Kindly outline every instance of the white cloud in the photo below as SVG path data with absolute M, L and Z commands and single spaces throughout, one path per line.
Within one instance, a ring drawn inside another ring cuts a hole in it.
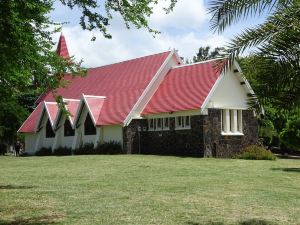
M 164 15 L 162 9 L 163 5 L 156 6 L 154 15 L 150 21 L 151 26 L 162 31 L 162 33 L 153 38 L 151 34 L 144 29 L 138 30 L 134 28 L 128 30 L 121 19 L 117 15 L 108 29 L 114 38 L 105 40 L 99 32 L 92 33 L 88 31 L 83 31 L 79 25 L 73 26 L 68 26 L 63 28 L 63 32 L 65 36 L 70 54 L 75 56 L 77 60 L 84 59 L 83 65 L 89 67 L 94 67 L 112 63 L 146 55 L 160 52 L 175 48 L 179 50 L 179 54 L 184 57 L 192 58 L 196 53 L 199 47 L 208 45 L 212 48 L 225 45 L 226 37 L 214 35 L 209 32 L 204 32 L 203 26 L 208 23 L 202 0 L 179 0 L 175 7 L 174 12 L 168 15 Z M 97 37 L 95 42 L 90 41 L 93 35 Z M 58 40 L 58 36 L 54 38 Z
M 198 29 L 202 26 L 204 22 L 208 21 L 208 16 L 204 6 L 204 2 L 201 0 L 179 0 L 176 4 L 174 9 L 171 13 L 167 14 L 166 13 L 163 8 L 167 8 L 171 2 L 167 1 L 161 1 L 156 5 L 154 7 L 154 12 L 150 19 L 150 25 L 160 28 L 166 28 L 189 29 L 194 28 Z

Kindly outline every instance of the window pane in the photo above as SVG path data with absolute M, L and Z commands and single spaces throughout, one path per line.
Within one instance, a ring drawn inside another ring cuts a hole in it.
M 67 119 L 66 118 L 64 125 L 64 136 L 73 136 L 75 135 L 75 131 L 72 127 L 70 121 Z
M 164 128 L 168 129 L 169 127 L 169 118 L 164 118 Z
M 186 116 L 185 119 L 185 126 L 188 127 L 190 126 L 190 116 Z
M 48 120 L 46 126 L 46 138 L 51 138 L 55 137 L 55 134 L 53 130 L 49 119 Z
M 96 129 L 90 116 L 89 113 L 88 113 L 86 117 L 86 119 L 84 123 L 84 134 L 87 135 L 95 135 L 96 133 Z
M 154 123 L 153 125 L 154 121 L 153 119 L 149 119 L 149 129 L 153 129 L 154 127 Z
M 162 119 L 160 118 L 155 119 L 157 120 L 157 127 L 158 129 L 162 128 Z

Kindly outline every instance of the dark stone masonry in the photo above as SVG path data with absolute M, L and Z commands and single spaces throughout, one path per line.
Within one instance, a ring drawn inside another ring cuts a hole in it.
M 133 120 L 130 125 L 124 128 L 123 132 L 124 142 L 123 149 L 125 153 L 132 154 L 146 154 L 169 155 L 205 157 L 231 157 L 240 151 L 244 147 L 252 144 L 256 144 L 258 139 L 258 123 L 251 110 L 243 110 L 242 114 L 243 122 L 243 135 L 221 135 L 221 109 L 208 109 L 208 115 L 199 115 L 191 116 L 191 128 L 183 130 L 175 130 L 175 118 L 170 116 L 170 130 L 154 131 L 148 131 L 147 128 L 148 124 L 146 119 Z

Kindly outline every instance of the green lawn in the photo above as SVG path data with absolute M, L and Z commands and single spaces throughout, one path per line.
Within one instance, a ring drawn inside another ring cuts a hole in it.
M 230 224 L 247 225 L 258 224 L 262 225 L 277 224 L 300 225 L 300 160 L 284 159 L 273 161 L 257 161 L 189 158 L 135 155 L 103 156 L 98 156 L 37 157 L 17 158 L 9 156 L 0 157 L 1 172 L 0 179 L 0 225 L 7 224 L 13 225 L 22 224 L 28 225 L 51 224 L 86 224 L 141 225 L 146 224 L 219 225 Z

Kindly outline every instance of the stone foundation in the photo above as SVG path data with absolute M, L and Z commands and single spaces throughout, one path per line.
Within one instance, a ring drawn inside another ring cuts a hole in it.
M 187 156 L 206 157 L 231 157 L 240 151 L 245 146 L 257 143 L 258 137 L 258 127 L 256 118 L 253 115 L 253 111 L 243 110 L 243 131 L 244 135 L 234 136 L 221 135 L 221 109 L 208 109 L 208 115 L 201 115 L 191 116 L 191 128 L 184 130 L 175 130 L 175 118 L 170 116 L 170 129 L 165 131 L 146 131 L 148 124 L 146 119 L 132 120 L 129 126 L 123 128 L 123 145 L 124 153 L 133 154 L 146 154 L 169 155 Z

